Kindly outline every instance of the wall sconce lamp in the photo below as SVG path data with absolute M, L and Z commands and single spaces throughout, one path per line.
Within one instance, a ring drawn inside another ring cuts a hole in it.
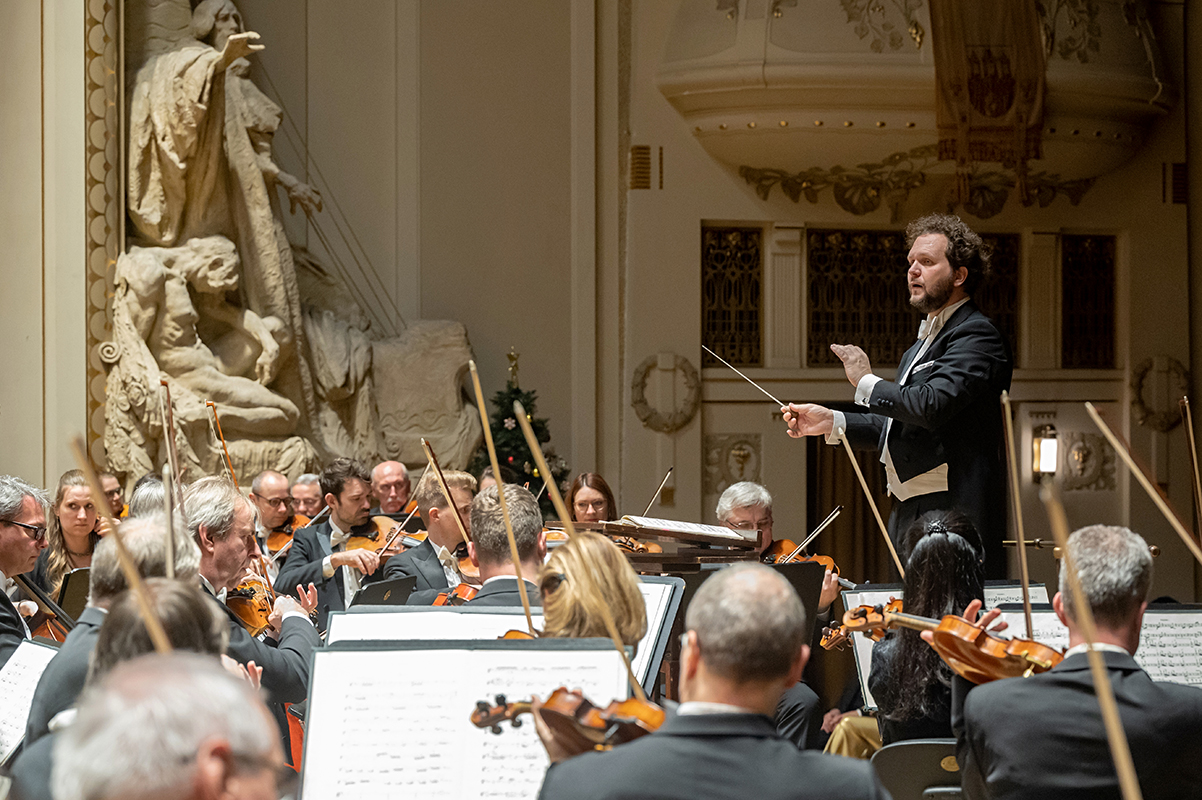
M 1045 475 L 1056 475 L 1058 462 L 1058 444 L 1056 428 L 1049 423 L 1035 428 L 1033 432 L 1033 454 L 1032 464 L 1035 481 L 1038 483 Z

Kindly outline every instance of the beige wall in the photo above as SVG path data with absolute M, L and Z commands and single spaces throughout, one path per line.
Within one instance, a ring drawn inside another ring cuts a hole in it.
M 67 446 L 68 438 L 86 431 L 85 385 L 84 206 L 84 76 L 82 4 L 66 0 L 9 4 L 0 44 L 0 133 L 0 237 L 8 249 L 0 274 L 5 290 L 0 296 L 0 340 L 3 344 L 4 381 L 0 381 L 0 428 L 5 432 L 0 449 L 0 472 L 16 474 L 36 484 L 53 486 L 62 472 L 74 466 Z

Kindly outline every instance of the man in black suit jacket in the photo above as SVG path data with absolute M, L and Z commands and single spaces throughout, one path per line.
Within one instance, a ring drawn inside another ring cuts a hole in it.
M 25 742 L 27 746 L 49 732 L 49 722 L 60 712 L 73 706 L 82 690 L 88 674 L 90 657 L 109 607 L 113 600 L 127 589 L 126 578 L 120 566 L 115 540 L 106 536 L 96 546 L 89 572 L 89 604 L 77 619 L 76 624 L 42 674 L 34 694 L 26 727 Z M 165 516 L 160 515 L 127 520 L 121 523 L 122 540 L 142 578 L 166 576 Z M 185 581 L 195 581 L 200 560 L 199 548 L 186 532 L 181 518 L 175 526 L 174 560 L 176 578 Z
M 2 588 L 9 578 L 31 572 L 41 551 L 47 547 L 46 528 L 48 501 L 43 492 L 17 477 L 0 475 L 0 669 L 5 664 L 22 642 L 30 636 L 28 627 Z
M 468 543 L 469 559 L 478 567 L 483 586 L 475 597 L 466 606 L 522 607 L 521 591 L 510 549 L 496 485 L 478 493 L 471 503 L 472 541 Z M 536 582 L 538 572 L 546 557 L 546 544 L 540 509 L 533 495 L 523 487 L 511 484 L 504 484 L 505 497 L 517 549 L 521 574 L 530 606 L 542 605 Z
M 356 530 L 369 523 L 368 513 L 370 508 L 369 475 L 363 466 L 353 459 L 339 457 L 321 473 L 320 484 L 331 515 L 317 525 L 300 529 L 294 533 L 292 547 L 274 582 L 275 591 L 284 594 L 295 592 L 297 586 L 315 585 L 317 589 L 318 628 L 326 630 L 329 611 L 345 611 L 350 600 L 363 584 L 378 576 L 379 556 L 373 551 L 361 549 L 344 550 L 344 543 Z
M 451 509 L 433 470 L 427 470 L 419 481 L 414 497 L 418 512 L 425 525 L 428 537 L 421 544 L 389 559 L 383 571 L 383 580 L 416 576 L 415 593 L 419 598 L 431 597 L 456 586 L 463 580 L 452 552 L 464 541 L 456 517 L 457 513 L 471 535 L 471 506 L 476 484 L 475 478 L 466 472 L 444 470 L 444 476 L 457 509 Z
M 681 658 L 680 704 L 676 715 L 655 732 L 606 752 L 589 752 L 574 757 L 552 737 L 536 704 L 536 726 L 552 760 L 539 797 L 545 800 L 595 799 L 647 797 L 688 799 L 744 797 L 768 800 L 888 798 L 867 762 L 800 750 L 777 733 L 771 716 L 784 689 L 797 683 L 810 653 L 805 640 L 805 612 L 796 593 L 783 576 L 759 564 L 740 564 L 712 575 L 697 591 L 686 613 L 686 632 Z
M 854 447 L 880 451 L 891 493 L 897 499 L 887 527 L 896 547 L 912 521 L 927 511 L 955 508 L 969 516 L 984 541 L 987 577 L 1005 577 L 1006 565 L 1001 542 L 1006 530 L 1006 478 L 1003 459 L 1000 393 L 1010 387 L 1013 365 L 1008 342 L 970 298 L 989 265 L 989 254 L 980 238 L 955 215 L 933 214 L 911 223 L 906 232 L 910 247 L 907 276 L 911 306 L 927 315 L 919 329 L 919 339 L 903 354 L 895 382 L 874 376 L 868 356 L 858 346 L 831 344 L 855 390 L 855 402 L 868 410 L 863 413 L 843 413 L 813 404 L 791 404 L 783 409 L 790 436 L 825 435 L 829 443 L 837 445 L 840 428 Z
M 311 660 L 320 640 L 309 618 L 309 610 L 317 604 L 317 592 L 311 584 L 303 596 L 305 604 L 282 592 L 278 594 L 269 620 L 270 630 L 253 638 L 225 603 L 227 595 L 241 582 L 249 565 L 259 554 L 255 532 L 253 507 L 231 482 L 222 477 L 206 477 L 192 484 L 187 490 L 184 501 L 189 530 L 200 549 L 199 577 L 201 585 L 229 618 L 230 637 L 227 654 L 243 665 L 253 662 L 261 671 L 261 686 L 267 693 L 267 703 L 280 728 L 285 751 L 289 752 L 289 734 L 283 704 L 300 702 L 307 697 Z
M 1042 674 L 993 682 L 975 687 L 958 677 L 954 685 L 952 715 L 965 796 L 971 800 L 1052 800 L 1118 800 L 1120 794 L 1081 633 L 1062 563 L 1059 591 L 1052 600 L 1056 614 L 1069 629 L 1069 649 L 1062 663 Z M 1097 625 L 1097 636 L 1144 798 L 1197 798 L 1202 788 L 1202 691 L 1182 684 L 1153 681 L 1132 658 L 1138 646 L 1146 597 L 1151 583 L 1152 561 L 1145 540 L 1123 527 L 1091 526 L 1073 533 L 1068 546 Z

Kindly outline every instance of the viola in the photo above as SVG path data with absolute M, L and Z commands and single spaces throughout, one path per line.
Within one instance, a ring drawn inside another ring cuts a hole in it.
M 603 708 L 596 706 L 582 694 L 560 687 L 553 691 L 541 707 L 542 718 L 557 739 L 573 753 L 581 753 L 590 750 L 605 750 L 653 732 L 661 726 L 665 717 L 663 709 L 652 703 L 633 698 L 621 701 L 615 700 Z M 469 718 L 475 727 L 488 729 L 495 734 L 501 734 L 501 722 L 510 720 L 512 727 L 521 727 L 520 716 L 534 711 L 531 701 L 509 703 L 503 695 L 497 695 L 492 706 L 485 702 L 479 702 Z
M 266 541 L 268 556 L 274 556 L 291 542 L 295 531 L 307 526 L 310 522 L 310 518 L 300 514 L 294 514 L 282 525 L 270 532 Z
M 270 626 L 269 619 L 273 609 L 272 590 L 265 580 L 257 575 L 245 577 L 234 589 L 227 592 L 226 605 L 235 615 L 252 637 L 257 637 Z
M 454 589 L 438 594 L 432 604 L 434 606 L 457 606 L 466 604 L 470 600 L 474 599 L 479 590 L 477 588 L 465 583 L 459 583 Z
M 615 536 L 610 537 L 620 550 L 626 553 L 645 554 L 655 554 L 662 553 L 663 549 L 659 544 L 652 542 L 641 542 L 631 537 L 623 536 Z
M 833 628 L 829 627 L 824 628 L 820 642 L 821 646 L 827 650 L 843 650 L 850 637 L 850 632 L 844 624 Z M 900 613 L 903 609 L 903 600 L 892 597 L 884 607 L 884 611 L 891 613 Z M 879 641 L 884 638 L 886 632 L 885 627 L 864 630 L 863 632 L 873 641 Z M 873 609 L 871 606 L 862 606 L 861 608 Z
M 880 606 L 862 606 L 844 613 L 843 622 L 849 632 L 896 627 L 933 632 L 932 646 L 953 671 L 970 681 L 979 684 L 1010 677 L 1026 676 L 1051 669 L 1063 659 L 1063 652 L 1029 639 L 1006 639 L 956 615 L 946 615 L 940 620 L 886 610 Z

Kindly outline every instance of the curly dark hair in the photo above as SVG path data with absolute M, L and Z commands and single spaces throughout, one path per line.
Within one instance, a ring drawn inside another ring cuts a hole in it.
M 911 222 L 905 230 L 907 247 L 911 247 L 919 236 L 932 233 L 942 234 L 947 240 L 946 256 L 954 271 L 962 267 L 968 271 L 963 290 L 971 296 L 983 277 L 990 273 L 992 247 L 988 245 L 955 214 L 932 213 Z
M 371 478 L 370 473 L 363 464 L 353 458 L 341 457 L 336 459 L 324 469 L 320 476 L 319 482 L 323 495 L 332 494 L 339 498 L 346 483 L 352 479 L 359 479 L 364 483 L 370 485 Z

